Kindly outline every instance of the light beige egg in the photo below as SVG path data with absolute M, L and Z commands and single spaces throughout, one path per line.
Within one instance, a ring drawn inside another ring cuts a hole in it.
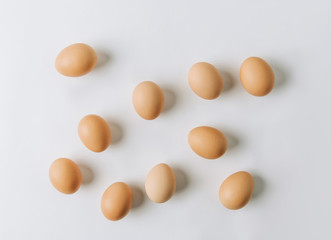
M 81 172 L 79 167 L 76 163 L 69 159 L 65 158 L 59 158 L 52 163 L 49 170 L 49 177 L 52 184 L 59 192 L 66 194 L 71 194 L 76 192 L 79 188 L 81 184 L 82 179 Z
M 167 201 L 172 197 L 175 192 L 176 188 L 176 178 L 174 173 L 171 167 L 164 163 L 161 163 L 152 168 L 146 177 L 145 186 L 146 193 L 150 200 L 157 203 L 163 203 Z
M 199 62 L 194 64 L 189 71 L 188 78 L 189 84 L 191 88 L 196 94 L 202 98 L 210 100 L 218 97 L 222 93 L 223 83 L 222 78 L 219 72 L 212 64 L 205 62 Z
M 224 181 L 221 185 L 219 191 L 219 199 L 226 208 L 234 210 L 239 209 L 243 207 L 248 203 L 251 198 L 254 191 L 254 180 L 250 173 L 244 171 L 240 171 L 233 174 L 228 177 Z
M 88 45 L 83 43 L 77 43 L 69 46 L 65 48 L 60 52 L 56 58 L 55 63 L 55 67 L 59 73 L 66 76 L 73 77 L 78 77 L 86 74 L 90 72 L 95 66 L 97 62 L 97 55 L 94 49 Z
M 242 64 L 240 70 L 240 79 L 243 86 L 247 92 L 255 96 L 264 96 L 268 94 L 273 88 L 275 79 L 274 74 L 272 69 L 267 62 L 260 58 L 256 57 L 248 57 Z
M 121 219 L 127 215 L 130 210 L 132 206 L 132 191 L 131 189 L 126 183 L 122 182 L 116 182 L 109 186 L 104 193 L 101 200 L 101 209 L 104 216 L 108 219 L 112 221 L 116 221 Z
M 111 133 L 110 128 L 107 122 L 101 117 L 97 115 L 92 114 L 84 117 L 80 122 L 78 128 L 78 133 L 80 138 L 82 142 L 86 147 L 92 151 L 97 152 L 101 152 L 107 149 L 109 146 L 111 142 Z
M 206 126 L 201 126 L 195 128 L 191 130 L 188 136 L 188 141 L 191 148 L 195 153 L 204 158 L 209 159 L 216 159 L 222 156 L 226 152 L 227 148 L 227 140 L 223 133 L 215 128 Z
M 149 81 L 145 81 L 137 85 L 133 92 L 132 98 L 132 102 L 135 109 L 138 115 L 147 120 L 152 120 L 158 117 L 162 111 L 164 104 L 164 97 L 163 93 L 161 89 L 158 85 L 153 82 Z

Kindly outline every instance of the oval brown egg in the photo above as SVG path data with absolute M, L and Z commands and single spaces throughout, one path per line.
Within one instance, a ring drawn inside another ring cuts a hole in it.
M 52 184 L 59 192 L 66 194 L 71 194 L 76 192 L 79 188 L 81 184 L 82 179 L 81 172 L 79 167 L 76 163 L 69 159 L 65 158 L 60 158 L 56 160 L 55 160 L 50 167 L 49 172 L 49 177 Z
M 148 174 L 146 178 L 145 185 L 145 187 L 146 193 L 150 200 L 157 203 L 163 203 L 169 200 L 173 195 L 176 189 L 176 178 L 174 173 L 170 166 L 166 165 L 168 164 L 161 163 L 153 167 Z
M 136 112 L 143 118 L 147 120 L 152 120 L 158 117 L 162 111 L 164 103 L 164 97 L 163 93 L 161 89 L 158 85 L 153 82 L 149 81 L 144 81 L 137 85 L 133 92 L 132 99 L 133 105 L 135 109 Z
M 216 129 L 211 127 L 205 126 L 201 126 L 195 128 L 191 130 L 188 136 L 188 141 L 191 148 L 195 153 L 204 158 L 209 159 L 216 159 L 222 156 L 226 152 L 227 148 L 227 140 L 223 133 Z
M 188 78 L 189 84 L 191 88 L 196 94 L 202 98 L 210 100 L 216 98 L 220 95 L 222 90 L 223 84 L 222 78 L 218 70 L 212 65 L 206 62 L 200 62 L 193 65 L 189 71 Z
M 268 94 L 272 89 L 274 85 L 274 74 L 269 64 L 262 59 L 257 57 L 248 57 L 242 64 L 240 70 L 240 79 L 243 86 L 247 92 L 255 96 L 264 96 Z
M 108 148 L 111 142 L 111 133 L 110 128 L 106 121 L 101 117 L 100 116 L 91 114 L 84 117 L 80 122 L 78 128 L 78 133 L 81 140 L 86 147 L 92 151 L 97 152 L 101 152 Z
M 78 77 L 86 74 L 90 72 L 95 66 L 97 62 L 97 54 L 93 48 L 86 44 L 81 43 L 77 43 L 69 46 L 65 48 L 60 52 L 56 58 L 55 65 L 57 71 L 63 75 L 71 77 Z
M 254 180 L 250 173 L 244 171 L 240 171 L 233 174 L 226 178 L 222 184 L 219 190 L 219 199 L 224 206 L 229 209 L 234 210 L 239 209 L 243 207 L 248 203 L 252 196 L 254 189 Z
M 101 200 L 101 209 L 103 214 L 106 218 L 110 220 L 115 221 L 119 220 L 126 216 L 130 210 L 132 205 L 132 193 L 131 189 L 126 183 L 122 182 L 116 182 L 109 186 L 104 193 Z

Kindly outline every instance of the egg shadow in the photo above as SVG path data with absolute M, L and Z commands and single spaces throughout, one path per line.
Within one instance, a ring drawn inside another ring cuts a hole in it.
M 233 76 L 230 72 L 218 69 L 222 77 L 223 82 L 223 86 L 221 95 L 221 97 L 223 93 L 225 93 L 229 92 L 234 89 L 235 85 L 236 87 L 236 82 L 234 77 Z
M 82 176 L 82 184 L 85 185 L 89 184 L 94 180 L 95 176 L 93 171 L 87 164 L 80 162 L 77 163 L 80 169 Z
M 241 143 L 241 142 L 237 136 L 231 132 L 227 130 L 223 131 L 224 130 L 221 130 L 225 136 L 227 140 L 228 145 L 227 148 L 227 149 L 232 151 L 233 150 L 238 148 L 238 147 Z
M 111 145 L 114 144 L 118 144 L 123 138 L 124 132 L 122 127 L 115 121 L 109 120 L 111 121 L 107 121 L 108 124 L 110 128 L 111 132 Z
M 138 208 L 143 205 L 143 204 L 145 200 L 145 196 L 143 190 L 141 188 L 134 184 L 130 184 L 130 187 L 132 191 L 132 209 L 134 209 Z
M 170 111 L 174 107 L 176 103 L 177 97 L 175 93 L 172 89 L 168 87 L 164 87 L 162 86 L 161 88 L 164 95 L 164 104 L 163 108 L 162 113 L 166 113 Z
M 289 70 L 283 65 L 276 61 L 271 59 L 272 60 L 268 60 L 268 62 L 270 65 L 274 73 L 275 78 L 274 89 L 276 89 L 276 90 L 284 88 L 288 83 L 289 78 L 290 74 Z
M 252 174 L 252 176 L 254 180 L 254 191 L 252 197 L 252 199 L 256 199 L 260 197 L 263 193 L 265 190 L 265 182 L 261 176 L 256 174 Z
M 104 50 L 98 49 L 96 49 L 97 56 L 98 60 L 97 58 L 97 63 L 95 67 L 95 69 L 98 69 L 102 67 L 107 64 L 107 63 L 111 61 L 112 57 L 110 53 Z
M 188 176 L 185 171 L 178 167 L 173 167 L 173 170 L 176 177 L 176 193 L 178 193 L 182 192 L 186 189 L 188 188 L 189 184 L 189 180 Z

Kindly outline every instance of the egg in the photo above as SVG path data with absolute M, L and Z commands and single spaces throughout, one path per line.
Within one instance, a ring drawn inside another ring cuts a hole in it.
M 49 177 L 52 184 L 59 192 L 66 194 L 71 194 L 76 192 L 79 188 L 81 184 L 82 179 L 81 172 L 79 167 L 76 163 L 69 159 L 65 158 L 59 158 L 52 163 L 49 170 Z
M 119 220 L 126 216 L 130 210 L 132 206 L 132 191 L 131 189 L 126 183 L 122 182 L 116 182 L 109 186 L 104 193 L 101 200 L 101 210 L 103 214 L 106 218 L 110 220 L 115 221 Z
M 92 114 L 86 116 L 79 122 L 78 131 L 79 136 L 82 142 L 86 147 L 92 151 L 97 152 L 101 152 L 107 149 L 111 142 L 111 133 L 110 128 L 106 121 L 101 117 L 97 115 Z
M 145 187 L 146 193 L 150 200 L 157 203 L 163 203 L 167 201 L 172 197 L 175 192 L 176 188 L 176 178 L 174 173 L 171 167 L 164 163 L 162 163 L 153 167 L 148 174 L 146 178 L 145 185 Z
M 191 148 L 195 153 L 204 158 L 209 159 L 216 159 L 222 156 L 226 152 L 227 148 L 227 140 L 223 133 L 215 128 L 207 126 L 201 126 L 195 128 L 191 130 L 188 136 L 188 142 Z
M 144 119 L 148 120 L 152 120 L 158 117 L 162 111 L 164 103 L 164 97 L 163 93 L 161 89 L 158 85 L 153 82 L 149 81 L 144 81 L 137 85 L 133 92 L 132 98 L 132 102 L 136 112 L 140 116 Z
M 225 180 L 221 185 L 219 191 L 219 200 L 226 208 L 234 210 L 239 209 L 243 207 L 248 203 L 252 196 L 254 189 L 254 180 L 250 173 L 243 171 L 234 173 L 227 178 Z
M 216 98 L 220 95 L 222 91 L 223 83 L 222 78 L 219 72 L 212 64 L 205 62 L 199 62 L 194 64 L 189 71 L 188 78 L 189 84 L 191 88 L 196 94 L 202 98 L 210 100 Z
M 240 70 L 240 79 L 243 86 L 247 92 L 255 96 L 264 96 L 268 94 L 273 89 L 274 83 L 274 74 L 272 69 L 267 62 L 260 58 L 256 57 L 248 57 L 242 64 Z
M 94 49 L 88 45 L 83 43 L 77 43 L 69 46 L 65 48 L 60 52 L 56 58 L 55 63 L 55 67 L 59 73 L 66 76 L 73 77 L 78 77 L 86 74 L 90 72 L 95 66 L 97 62 L 97 55 Z

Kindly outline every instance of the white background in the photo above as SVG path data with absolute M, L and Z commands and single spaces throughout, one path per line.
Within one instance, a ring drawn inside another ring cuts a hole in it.
M 48 1 L 2 1 L 0 3 L 0 142 L 0 239 L 255 239 L 330 239 L 331 190 L 330 159 L 331 116 L 330 45 L 331 1 L 188 1 L 70 1 L 66 0 Z M 66 78 L 55 71 L 54 62 L 57 53 L 68 45 L 77 42 L 84 42 L 95 48 L 100 60 L 95 70 L 88 75 L 78 78 Z M 249 56 L 263 57 L 273 67 L 276 77 L 275 87 L 268 96 L 260 98 L 249 95 L 242 87 L 239 80 L 239 69 L 242 61 Z M 240 211 L 230 211 L 223 207 L 218 199 L 219 186 L 226 177 L 239 170 L 246 170 L 252 173 L 256 181 L 256 190 L 250 203 Z M 202 159 L 192 152 L 187 142 L 188 131 L 199 125 L 210 125 L 223 131 L 231 142 L 228 151 L 223 157 L 214 161 Z M 187 71 L 196 61 L 207 61 L 218 67 L 224 79 L 224 91 L 217 100 L 209 101 L 201 99 L 192 92 L 187 83 Z M 131 103 L 131 95 L 135 85 L 144 80 L 153 80 L 165 91 L 166 111 L 154 121 L 143 120 L 135 112 Z M 100 114 L 110 123 L 114 142 L 105 152 L 96 154 L 86 149 L 79 140 L 77 130 L 79 119 L 90 113 Z M 162 204 L 152 203 L 144 193 L 144 179 L 149 170 L 159 162 L 166 162 L 176 170 L 178 190 L 169 202 Z M 104 218 L 100 209 L 100 199 L 105 189 L 114 181 L 125 181 L 134 188 L 134 208 L 122 221 L 112 222 Z M 78 192 L 72 195 L 61 194 L 52 187 L 48 178 L 48 170 L 51 162 L 60 157 L 67 157 L 79 163 L 82 169 L 84 183 Z

